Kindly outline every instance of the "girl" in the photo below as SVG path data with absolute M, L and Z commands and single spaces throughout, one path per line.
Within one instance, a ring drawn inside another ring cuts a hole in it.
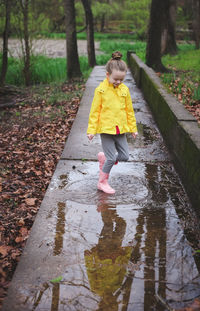
M 127 70 L 127 65 L 122 59 L 121 61 L 122 55 L 119 51 L 113 53 L 111 58 L 106 65 L 106 79 L 96 88 L 90 112 L 87 133 L 88 139 L 92 140 L 95 134 L 99 133 L 101 138 L 102 148 L 104 152 L 100 152 L 98 155 L 99 166 L 100 170 L 98 185 L 98 189 L 106 193 L 111 194 L 115 193 L 115 190 L 111 188 L 108 182 L 109 174 L 113 165 L 118 163 L 118 161 L 128 161 L 129 155 L 128 145 L 125 133 L 130 132 L 135 139 L 137 135 L 137 129 L 136 122 L 130 94 L 128 87 L 122 83 L 125 77 Z

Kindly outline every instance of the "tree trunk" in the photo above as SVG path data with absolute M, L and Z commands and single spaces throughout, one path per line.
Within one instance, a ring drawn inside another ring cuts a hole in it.
M 64 0 L 65 7 L 66 27 L 66 39 L 67 49 L 66 47 L 67 53 L 67 73 L 68 79 L 71 79 L 75 77 L 79 77 L 82 76 L 80 68 L 77 45 L 76 29 L 75 12 L 74 0 Z
M 193 29 L 195 41 L 196 48 L 199 49 L 200 47 L 200 0 L 195 0 L 191 1 L 194 3 L 192 3 L 193 9 Z
M 86 19 L 87 35 L 87 46 L 88 58 L 88 62 L 90 67 L 94 67 L 96 64 L 95 52 L 94 35 L 93 20 L 93 16 L 89 0 L 82 0 L 83 5 L 84 7 Z
M 2 64 L 0 80 L 0 84 L 2 87 L 5 83 L 5 80 L 7 71 L 8 57 L 8 41 L 10 25 L 10 20 L 11 6 L 11 2 L 10 0 L 6 0 L 5 3 L 6 16 L 5 21 L 5 26 L 3 34 L 3 49 Z
M 105 14 L 102 14 L 100 21 L 100 32 L 104 32 L 105 28 Z
M 23 17 L 24 35 L 25 51 L 24 58 L 24 72 L 25 82 L 26 86 L 29 86 L 31 84 L 31 80 L 30 63 L 30 49 L 29 38 L 28 21 L 29 5 L 29 1 L 31 0 L 24 0 L 26 1 L 21 0 L 21 5 L 23 13 Z
M 152 0 L 150 14 L 150 19 L 148 31 L 147 45 L 146 52 L 146 61 L 147 65 L 151 67 L 156 71 L 160 72 L 164 72 L 169 71 L 164 66 L 161 61 L 161 37 L 163 29 L 164 16 L 165 12 L 166 2 L 169 2 L 169 0 Z
M 169 2 L 169 6 L 166 7 L 165 20 L 165 25 L 162 33 L 161 40 L 161 55 L 168 54 L 173 55 L 177 54 L 176 35 L 176 0 L 170 0 Z

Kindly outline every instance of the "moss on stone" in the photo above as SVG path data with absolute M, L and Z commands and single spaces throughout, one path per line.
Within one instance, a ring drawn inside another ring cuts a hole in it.
M 144 95 L 145 100 L 147 101 L 151 109 L 160 130 L 172 154 L 176 168 L 177 168 L 188 193 L 194 206 L 198 208 L 198 213 L 200 213 L 199 209 L 200 203 L 200 149 L 192 138 L 192 135 L 184 128 L 184 124 L 181 123 L 182 116 L 178 117 L 178 108 L 176 114 L 172 110 L 168 101 L 167 96 L 162 96 L 165 92 L 167 93 L 161 83 L 156 75 L 152 74 L 152 70 L 142 63 L 137 61 L 137 56 L 130 54 L 129 57 L 129 65 L 137 84 L 141 89 Z M 194 123 L 190 120 L 182 122 L 189 122 L 188 128 Z M 196 124 L 196 130 L 199 131 L 198 136 L 200 134 L 200 130 Z M 176 109 L 174 105 L 172 109 Z

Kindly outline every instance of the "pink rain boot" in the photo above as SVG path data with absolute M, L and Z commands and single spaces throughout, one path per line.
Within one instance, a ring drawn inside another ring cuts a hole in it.
M 99 152 L 98 155 L 99 166 L 100 172 L 102 170 L 104 163 L 106 159 L 106 158 L 103 152 Z
M 98 186 L 97 184 L 98 189 L 108 194 L 114 194 L 115 192 L 115 190 L 113 188 L 112 189 L 108 183 L 109 174 L 105 173 L 101 170 L 100 169 L 99 177 Z

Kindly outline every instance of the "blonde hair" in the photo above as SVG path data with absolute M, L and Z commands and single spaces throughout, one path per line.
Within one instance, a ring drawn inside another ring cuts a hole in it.
M 114 69 L 118 71 L 126 72 L 127 71 L 127 67 L 126 63 L 122 60 L 121 59 L 123 55 L 122 55 L 120 51 L 115 51 L 117 52 L 112 53 L 112 58 L 107 62 L 106 67 L 106 71 L 110 74 L 112 74 L 112 72 Z

